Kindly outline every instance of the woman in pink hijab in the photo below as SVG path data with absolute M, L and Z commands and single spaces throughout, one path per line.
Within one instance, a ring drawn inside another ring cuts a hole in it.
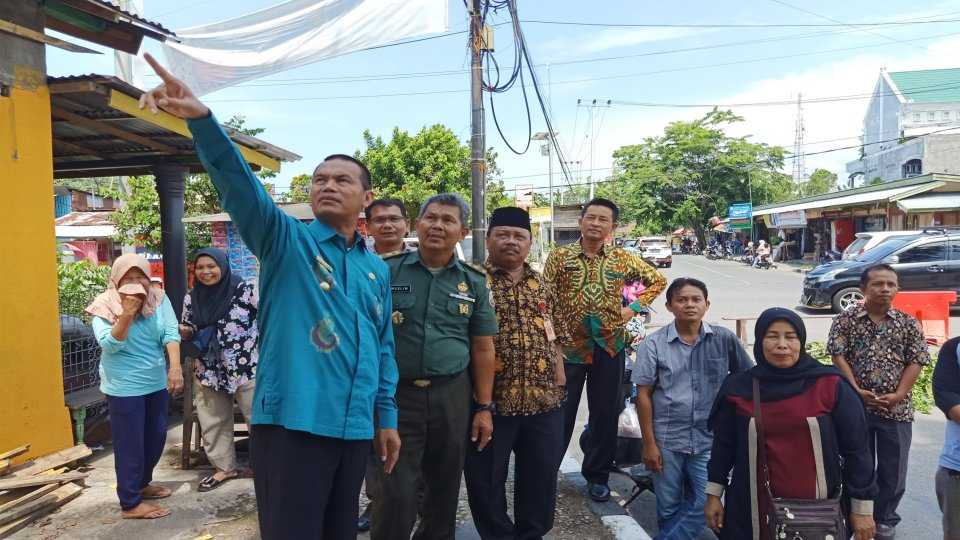
M 167 411 L 170 395 L 179 392 L 183 386 L 180 358 L 178 321 L 169 300 L 162 291 L 151 286 L 148 262 L 141 255 L 127 254 L 118 258 L 113 265 L 107 290 L 95 298 L 86 311 L 93 316 L 93 328 L 102 350 L 100 366 L 101 390 L 107 397 L 113 438 L 118 495 L 124 519 L 152 519 L 170 515 L 170 510 L 145 501 L 170 497 L 171 489 L 151 484 L 153 470 L 163 453 L 167 429 Z

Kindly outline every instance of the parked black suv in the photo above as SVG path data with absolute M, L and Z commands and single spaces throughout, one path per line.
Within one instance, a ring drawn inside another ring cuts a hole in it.
M 915 235 L 894 237 L 850 260 L 832 262 L 817 267 L 806 275 L 803 285 L 803 292 L 800 303 L 805 306 L 815 308 L 829 308 L 838 313 L 856 305 L 864 299 L 859 287 L 860 276 L 866 268 L 879 263 L 887 263 L 897 270 L 901 290 L 910 291 L 939 290 L 956 291 L 960 294 L 960 229 L 950 228 L 928 228 Z

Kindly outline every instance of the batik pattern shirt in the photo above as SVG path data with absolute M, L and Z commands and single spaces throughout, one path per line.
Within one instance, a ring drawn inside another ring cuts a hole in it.
M 911 364 L 928 365 L 931 361 L 926 341 L 920 324 L 913 316 L 896 309 L 888 310 L 886 317 L 881 323 L 875 323 L 862 306 L 842 313 L 835 318 L 829 334 L 828 351 L 831 355 L 842 355 L 850 366 L 859 387 L 879 395 L 896 392 L 905 368 Z M 908 422 L 913 421 L 914 413 L 911 390 L 903 400 L 890 409 L 869 409 L 871 413 L 882 418 Z
M 218 391 L 234 394 L 237 389 L 254 380 L 259 353 L 258 348 L 259 333 L 256 320 L 258 301 L 256 286 L 249 282 L 242 282 L 236 287 L 229 312 L 216 323 L 219 355 L 204 355 L 196 365 L 195 373 L 200 384 Z M 193 325 L 193 310 L 191 294 L 184 297 L 182 323 L 189 325 Z
M 486 267 L 491 280 L 490 285 L 493 296 L 499 329 L 499 333 L 494 337 L 496 354 L 493 399 L 497 406 L 497 414 L 506 416 L 533 415 L 558 409 L 565 394 L 556 382 L 556 364 L 553 345 L 549 339 L 547 328 L 552 324 L 549 305 L 551 297 L 542 276 L 525 263 L 522 277 L 515 284 L 509 274 L 488 263 Z
M 604 246 L 596 256 L 588 257 L 579 241 L 556 249 L 548 256 L 543 275 L 556 296 L 553 312 L 558 338 L 568 362 L 591 364 L 595 347 L 600 347 L 613 357 L 623 350 L 628 340 L 621 314 L 623 286 L 627 281 L 640 280 L 647 289 L 629 306 L 635 311 L 650 304 L 666 287 L 666 280 L 662 275 L 640 258 L 620 248 Z

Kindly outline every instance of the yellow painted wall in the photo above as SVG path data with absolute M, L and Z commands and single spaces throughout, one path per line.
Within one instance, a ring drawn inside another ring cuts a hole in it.
M 0 95 L 0 179 L 5 199 L 0 214 L 0 331 L 0 452 L 25 444 L 31 444 L 31 452 L 20 459 L 41 455 L 73 446 L 72 433 L 68 410 L 64 406 L 59 330 L 52 178 L 53 174 L 49 92 L 43 82 L 43 73 L 21 73 L 26 84 L 15 85 L 7 98 Z

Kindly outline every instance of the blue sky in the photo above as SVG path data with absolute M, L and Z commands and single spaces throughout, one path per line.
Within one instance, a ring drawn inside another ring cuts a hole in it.
M 960 44 L 960 22 L 874 28 L 656 29 L 587 27 L 524 24 L 524 32 L 541 80 L 550 99 L 556 129 L 568 160 L 580 160 L 583 179 L 590 175 L 591 151 L 595 177 L 607 176 L 613 149 L 659 133 L 669 121 L 693 119 L 709 109 L 615 105 L 593 111 L 594 141 L 590 141 L 590 109 L 577 106 L 577 99 L 680 104 L 723 104 L 796 99 L 798 92 L 809 98 L 870 94 L 881 69 L 898 70 L 958 66 L 954 55 Z M 300 162 L 285 164 L 276 184 L 284 187 L 293 175 L 309 172 L 325 154 L 351 153 L 361 147 L 364 128 L 388 138 L 394 126 L 413 132 L 437 122 L 447 125 L 465 141 L 469 136 L 469 62 L 465 34 L 418 43 L 351 54 L 219 91 L 203 98 L 221 119 L 241 113 L 251 126 L 267 128 L 261 138 L 304 156 Z M 520 18 L 587 22 L 700 24 L 725 23 L 822 24 L 830 18 L 849 23 L 925 19 L 960 19 L 960 0 L 887 4 L 863 1 L 788 0 L 790 4 L 821 16 L 805 13 L 774 0 L 742 0 L 657 2 L 620 0 L 520 0 Z M 804 112 L 808 153 L 856 144 L 868 100 L 857 99 L 807 105 Z M 272 5 L 277 0 L 145 0 L 145 16 L 175 30 L 230 18 Z M 762 142 L 793 147 L 796 105 L 732 108 L 747 119 L 733 130 Z M 496 149 L 506 185 L 547 186 L 547 163 L 535 141 L 526 155 L 512 155 L 498 135 L 488 109 L 487 143 Z M 79 55 L 48 47 L 49 74 L 113 73 L 113 55 Z M 494 99 L 504 132 L 515 148 L 523 143 L 528 129 L 519 87 Z M 844 162 L 857 158 L 855 149 L 806 157 L 807 173 L 820 165 L 844 176 Z M 507 26 L 495 30 L 501 66 L 512 63 L 512 39 Z M 453 74 L 347 82 L 332 80 L 346 76 L 376 76 L 456 70 Z M 450 31 L 467 29 L 467 15 L 461 0 L 450 0 Z M 532 97 L 533 131 L 547 130 Z M 429 95 L 361 98 L 355 96 L 412 93 L 441 92 Z M 158 44 L 146 39 L 144 49 L 162 58 Z M 699 50 L 650 54 L 679 49 Z M 504 12 L 494 20 L 507 20 Z

